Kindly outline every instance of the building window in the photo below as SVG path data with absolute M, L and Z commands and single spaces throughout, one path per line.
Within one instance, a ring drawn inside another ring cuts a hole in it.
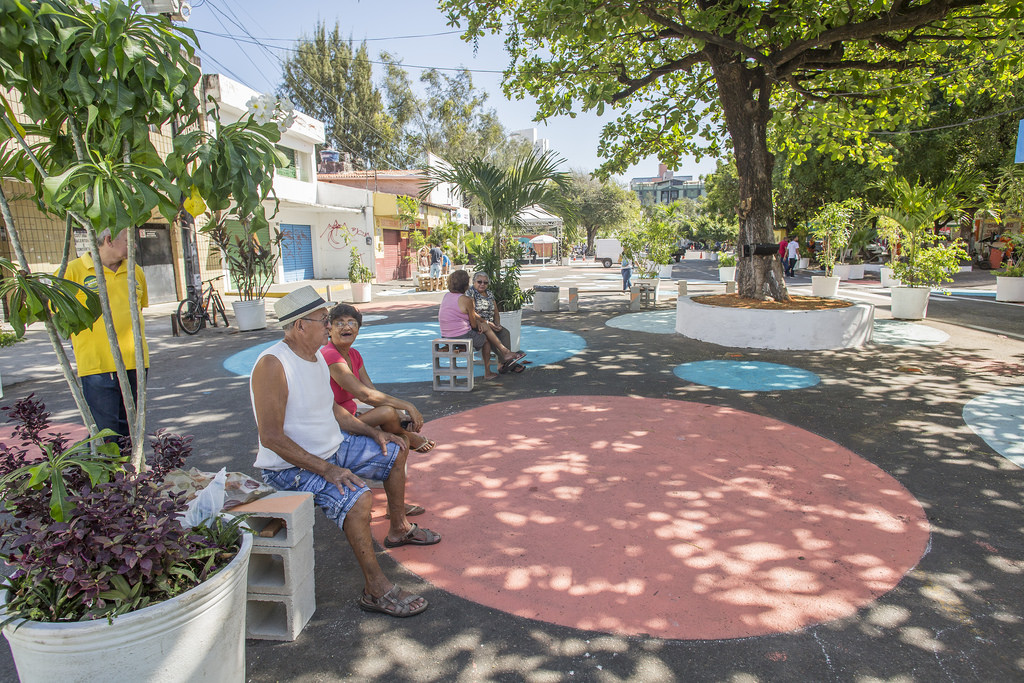
M 277 169 L 277 174 L 281 176 L 295 179 L 304 182 L 308 180 L 306 166 L 306 159 L 309 155 L 277 144 L 276 149 L 282 153 L 289 161 L 289 165 L 285 167 Z

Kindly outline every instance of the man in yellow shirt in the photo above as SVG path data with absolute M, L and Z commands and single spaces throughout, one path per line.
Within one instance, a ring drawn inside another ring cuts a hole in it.
M 82 382 L 84 396 L 99 429 L 108 428 L 123 436 L 129 435 L 129 424 L 117 377 L 114 359 L 102 318 L 97 320 L 92 328 L 72 336 L 72 342 L 78 374 Z M 132 228 L 122 230 L 113 240 L 108 229 L 98 236 L 100 259 L 104 268 L 105 281 L 118 343 L 127 369 L 133 397 L 137 396 L 137 383 L 135 349 L 131 326 L 130 300 L 128 295 L 127 240 Z M 91 254 L 87 253 L 68 264 L 65 277 L 94 291 L 98 291 L 95 267 Z M 136 288 L 143 345 L 144 365 L 148 369 L 149 360 L 141 309 L 149 305 L 146 281 L 141 267 L 136 265 Z

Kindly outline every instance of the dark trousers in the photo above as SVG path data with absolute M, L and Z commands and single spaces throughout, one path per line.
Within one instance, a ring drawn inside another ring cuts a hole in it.
M 631 286 L 631 268 L 621 269 L 622 278 L 623 282 L 623 291 L 627 291 Z
M 100 373 L 81 377 L 84 396 L 99 430 L 109 429 L 122 436 L 130 435 L 130 430 L 125 407 L 116 373 Z M 127 374 L 131 388 L 133 399 L 137 398 L 137 376 L 135 370 L 128 370 Z

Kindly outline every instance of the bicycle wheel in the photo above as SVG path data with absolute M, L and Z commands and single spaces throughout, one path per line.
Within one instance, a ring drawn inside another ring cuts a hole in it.
M 221 298 L 216 292 L 212 297 L 211 306 L 213 323 L 216 328 L 217 322 L 218 313 L 223 321 L 225 327 L 229 326 L 228 318 L 227 317 L 225 307 Z
M 177 312 L 178 327 L 190 335 L 194 335 L 201 329 L 204 323 L 204 317 L 202 309 L 196 302 L 190 299 L 186 299 L 180 302 Z

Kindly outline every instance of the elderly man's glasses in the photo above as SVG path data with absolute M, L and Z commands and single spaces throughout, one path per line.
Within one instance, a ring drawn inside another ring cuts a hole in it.
M 329 319 L 328 315 L 324 315 L 316 318 L 301 318 L 300 320 L 317 323 L 322 326 L 326 327 L 329 323 Z
M 343 319 L 339 320 L 335 320 L 331 325 L 335 328 L 339 329 L 344 328 L 358 328 L 359 324 L 357 320 L 351 319 Z

